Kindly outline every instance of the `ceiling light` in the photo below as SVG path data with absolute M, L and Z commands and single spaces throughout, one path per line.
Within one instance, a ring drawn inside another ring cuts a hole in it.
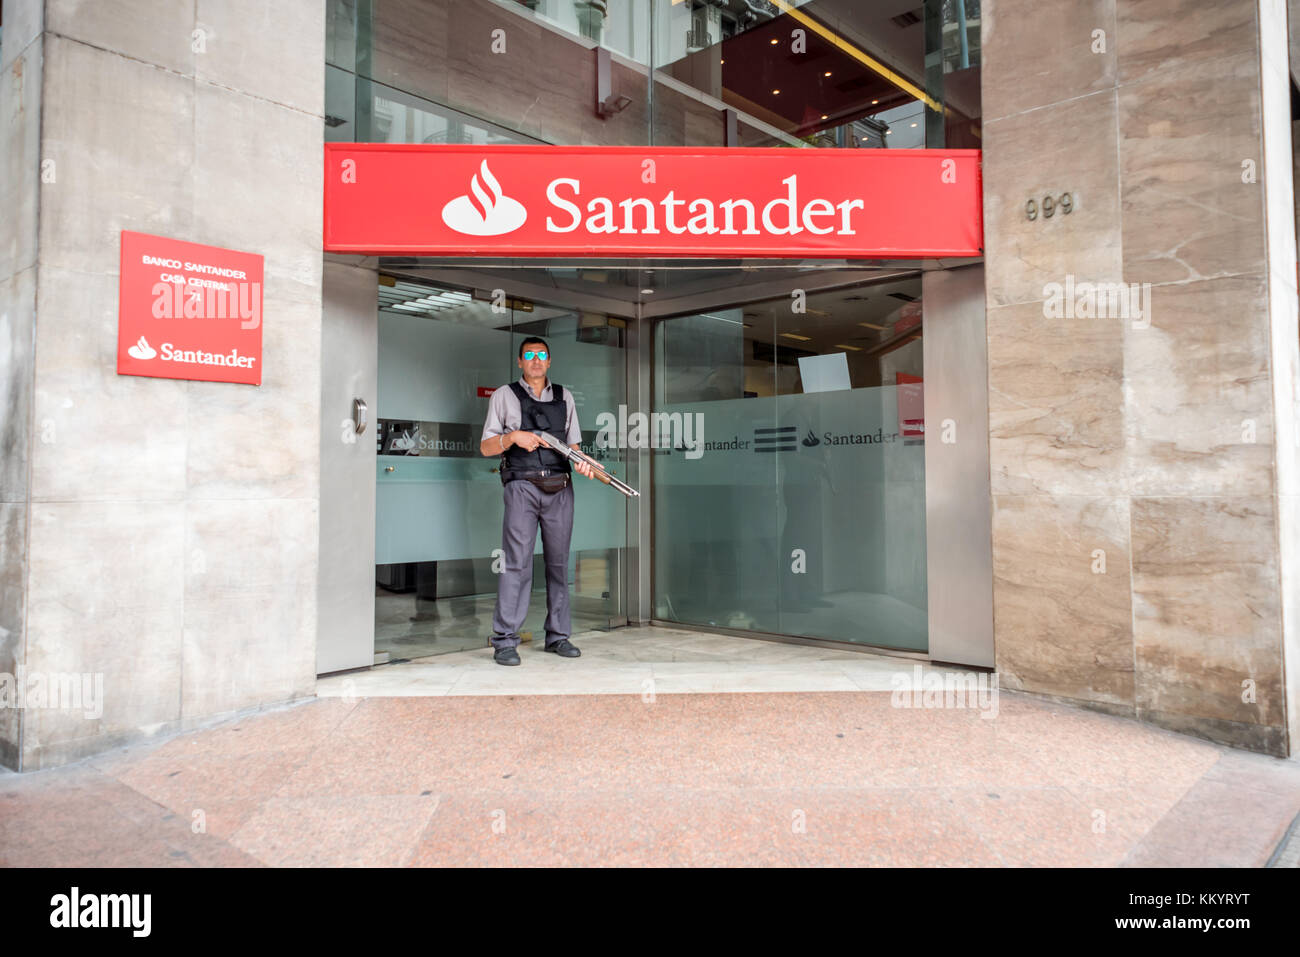
M 843 349 L 853 351 L 861 351 L 860 347 L 844 344 L 835 344 L 834 347 L 835 348 Z
M 872 105 L 878 105 L 879 101 L 878 99 L 873 99 L 871 102 Z
M 778 44 L 779 40 L 775 38 L 770 40 L 770 45 L 774 45 Z
M 897 87 L 936 111 L 942 111 L 945 107 L 922 89 L 844 39 L 832 30 L 799 9 L 797 0 L 768 0 L 783 14 L 788 14 L 791 18 L 829 42 L 833 46 L 852 57 L 892 85 Z
M 859 322 L 858 325 L 868 328 L 876 330 L 882 330 L 886 327 L 877 324 L 863 321 L 865 322 Z
M 652 288 L 644 288 L 640 290 L 642 295 L 649 295 L 654 293 L 656 291 Z
M 832 72 L 830 71 L 826 71 L 823 76 L 828 78 L 832 76 Z
M 775 89 L 771 92 L 775 95 L 779 95 L 781 91 L 779 90 L 781 89 Z
M 789 338 L 800 341 L 811 341 L 811 337 L 809 337 L 792 333 L 781 333 L 781 337 Z
M 824 114 L 820 116 L 822 120 L 826 120 L 828 119 L 828 115 Z
M 918 127 L 916 126 L 919 125 L 915 122 L 913 122 L 910 124 L 912 128 Z

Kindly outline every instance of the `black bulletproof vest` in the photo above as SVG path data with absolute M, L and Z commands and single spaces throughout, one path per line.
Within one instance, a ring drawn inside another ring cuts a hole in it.
M 513 382 L 509 385 L 520 402 L 521 412 L 520 431 L 544 431 L 564 442 L 567 436 L 567 410 L 562 387 L 552 382 L 553 401 L 543 403 L 533 398 L 526 389 L 517 382 Z M 531 453 L 514 444 L 503 455 L 503 479 L 507 478 L 506 471 L 532 471 L 545 470 L 567 473 L 571 472 L 568 458 L 543 445 Z

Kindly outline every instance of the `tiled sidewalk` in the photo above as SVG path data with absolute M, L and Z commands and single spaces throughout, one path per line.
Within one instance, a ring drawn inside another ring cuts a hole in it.
M 1122 719 L 1003 692 L 995 719 L 968 709 L 896 709 L 887 690 L 544 694 L 498 691 L 420 695 L 418 672 L 401 697 L 366 697 L 360 679 L 399 681 L 381 670 L 356 677 L 352 697 L 321 698 L 51 771 L 0 775 L 0 864 L 5 865 L 903 865 L 1263 865 L 1300 809 L 1300 765 L 1220 747 Z M 492 666 L 488 650 L 474 652 L 507 681 L 557 682 L 555 666 L 599 665 L 599 645 L 628 635 L 583 639 L 584 658 L 567 662 L 524 649 L 523 667 Z M 658 636 L 659 656 L 706 664 L 697 637 Z M 833 652 L 799 648 L 820 660 L 838 661 Z M 888 658 L 889 668 L 910 670 L 912 663 Z M 652 654 L 627 644 L 615 654 Z

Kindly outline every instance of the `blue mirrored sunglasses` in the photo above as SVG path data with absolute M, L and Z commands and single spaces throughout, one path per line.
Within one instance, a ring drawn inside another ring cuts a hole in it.
M 536 358 L 544 361 L 548 359 L 548 352 L 544 351 L 534 351 L 530 350 L 523 353 L 523 358 L 526 360 L 532 360 Z

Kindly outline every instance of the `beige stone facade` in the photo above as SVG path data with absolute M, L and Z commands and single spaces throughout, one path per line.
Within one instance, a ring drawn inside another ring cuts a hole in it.
M 6 362 L 9 397 L 4 427 L 3 556 L 0 672 L 103 674 L 103 715 L 54 708 L 0 709 L 0 761 L 35 770 L 223 714 L 313 693 L 319 467 L 317 429 L 321 295 L 321 169 L 323 9 L 309 0 L 279 4 L 4 0 L 5 197 L 17 197 L 18 218 L 4 217 Z M 266 375 L 260 387 L 116 375 L 118 235 L 126 229 L 265 254 L 265 310 L 282 318 L 265 326 Z
M 1001 0 L 987 6 L 984 24 L 985 210 L 997 664 L 1007 685 L 1067 698 L 1239 746 L 1281 755 L 1288 749 L 1284 648 L 1296 633 L 1295 420 L 1296 321 L 1294 221 L 1273 222 L 1292 210 L 1289 105 L 1269 99 L 1269 83 L 1286 84 L 1281 4 L 1142 2 L 1029 3 Z M 1045 301 L 1050 283 L 1150 284 L 1144 316 L 1054 316 Z M 1069 192 L 1072 212 L 1029 220 L 1025 202 Z
M 318 607 L 351 614 L 331 601 L 341 567 L 320 567 L 322 315 L 332 315 L 321 251 L 325 4 L 316 1 L 4 0 L 0 79 L 0 390 L 7 412 L 0 428 L 0 671 L 101 672 L 114 690 L 96 721 L 65 712 L 0 710 L 0 765 L 34 771 L 120 744 L 315 693 Z M 1002 686 L 1072 701 L 1254 751 L 1292 754 L 1300 737 L 1300 453 L 1295 228 L 1286 6 L 1281 0 L 983 0 L 981 77 L 994 638 Z M 615 62 L 614 84 L 632 106 L 606 120 L 592 112 L 595 61 L 554 30 L 525 29 L 488 76 L 471 47 L 503 14 L 486 0 L 458 5 L 393 0 L 375 22 L 373 78 L 523 135 L 581 144 L 643 143 L 652 115 L 656 146 L 724 144 L 726 112 L 669 84 L 647 97 L 645 74 Z M 126 228 L 265 255 L 266 377 L 259 388 L 116 375 L 118 236 Z M 1084 283 L 1135 286 L 1138 315 L 1088 316 Z M 361 300 L 370 278 L 354 265 L 330 264 Z M 738 145 L 772 146 L 768 133 L 740 117 Z M 1075 292 L 1062 317 L 1056 288 Z

